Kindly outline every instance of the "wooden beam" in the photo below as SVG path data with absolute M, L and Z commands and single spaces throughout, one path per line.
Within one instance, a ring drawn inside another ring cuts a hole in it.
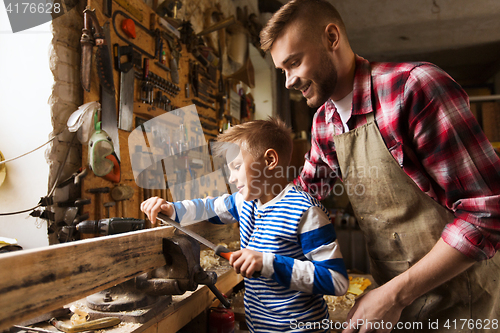
M 165 261 L 162 250 L 162 239 L 172 235 L 173 228 L 169 227 L 142 230 L 131 233 L 108 236 L 55 245 L 41 248 L 13 252 L 0 255 L 0 331 L 7 329 L 15 324 L 58 308 L 89 295 L 130 279 L 144 273 L 165 265 Z

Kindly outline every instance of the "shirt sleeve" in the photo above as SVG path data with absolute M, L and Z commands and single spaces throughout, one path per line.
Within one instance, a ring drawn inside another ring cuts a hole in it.
M 344 295 L 347 291 L 349 284 L 346 268 L 337 242 L 334 228 L 327 216 L 319 207 L 311 207 L 302 217 L 299 227 L 299 242 L 307 260 L 300 260 L 272 253 L 264 253 L 262 275 L 273 279 L 282 285 L 290 289 L 316 294 L 333 295 L 339 296 Z
M 411 144 L 415 149 L 416 155 L 426 172 L 435 183 L 428 186 L 437 189 L 430 195 L 454 212 L 455 220 L 444 228 L 442 237 L 445 242 L 470 258 L 481 260 L 491 258 L 500 247 L 500 160 L 470 110 L 467 95 L 455 81 L 436 66 L 425 65 L 413 69 L 406 83 L 404 97 L 406 103 L 405 110 L 409 115 L 409 129 Z
M 314 117 L 311 132 L 311 148 L 305 156 L 305 162 L 303 168 L 298 177 L 294 180 L 294 184 L 301 187 L 305 191 L 309 193 L 314 197 L 320 200 L 324 199 L 331 191 L 334 185 L 340 170 L 336 156 L 336 152 L 334 148 L 328 147 L 328 140 L 334 134 L 329 131 L 327 125 L 324 120 L 324 111 L 318 111 Z M 333 169 L 323 160 L 324 152 L 329 155 L 328 157 L 332 163 L 336 165 Z
M 211 198 L 188 200 L 179 201 L 173 203 L 175 211 L 173 218 L 182 225 L 186 225 L 197 222 L 207 220 L 212 223 L 217 224 L 225 224 L 234 223 L 238 221 L 243 201 L 241 194 L 237 193 L 231 195 L 225 194 L 216 198 Z

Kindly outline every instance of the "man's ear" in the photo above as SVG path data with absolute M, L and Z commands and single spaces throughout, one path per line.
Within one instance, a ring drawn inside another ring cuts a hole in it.
M 339 45 L 340 41 L 340 31 L 339 27 L 335 24 L 331 23 L 326 26 L 326 27 L 324 31 L 327 39 L 329 48 L 333 50 L 337 49 Z
M 275 149 L 270 148 L 264 153 L 264 157 L 266 164 L 267 168 L 270 170 L 274 169 L 278 164 L 279 162 L 279 158 L 278 154 Z

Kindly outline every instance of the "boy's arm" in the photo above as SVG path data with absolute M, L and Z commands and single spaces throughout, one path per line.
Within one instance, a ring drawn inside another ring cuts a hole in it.
M 218 224 L 227 224 L 236 222 L 239 217 L 239 211 L 243 201 L 240 194 L 237 196 L 236 194 L 230 195 L 226 194 L 220 197 L 214 198 L 187 200 L 172 203 L 168 202 L 161 198 L 155 197 L 150 198 L 141 203 L 141 209 L 148 217 L 155 226 L 158 212 L 162 212 L 179 223 L 184 224 L 206 220 Z
M 287 288 L 316 294 L 337 295 L 344 295 L 348 289 L 349 283 L 345 266 L 336 238 L 335 230 L 328 217 L 319 207 L 312 207 L 303 215 L 298 231 L 298 237 L 304 254 L 308 260 L 303 261 L 280 255 L 269 253 L 263 253 L 263 262 L 262 275 L 273 279 Z
M 207 220 L 212 223 L 217 224 L 225 224 L 234 223 L 238 221 L 240 209 L 243 201 L 241 196 L 236 193 L 232 195 L 226 194 L 216 198 L 212 198 L 198 199 L 178 201 L 173 203 L 174 209 L 174 214 L 170 217 L 180 224 L 185 224 Z

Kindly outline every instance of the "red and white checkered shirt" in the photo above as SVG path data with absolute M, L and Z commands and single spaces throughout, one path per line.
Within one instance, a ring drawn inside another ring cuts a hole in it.
M 454 213 L 455 221 L 446 226 L 442 234 L 444 241 L 469 257 L 478 260 L 490 259 L 500 247 L 500 160 L 470 111 L 468 97 L 461 87 L 448 75 L 436 66 L 428 63 L 370 63 L 357 55 L 353 97 L 352 115 L 348 123 L 350 130 L 366 124 L 365 114 L 374 110 L 377 124 L 385 143 L 392 155 L 422 191 Z M 342 178 L 332 137 L 344 129 L 333 103 L 328 100 L 315 114 L 312 127 L 311 149 L 305 156 L 305 165 L 295 183 L 321 200 L 333 186 L 337 175 Z M 325 176 L 324 167 L 334 171 Z

